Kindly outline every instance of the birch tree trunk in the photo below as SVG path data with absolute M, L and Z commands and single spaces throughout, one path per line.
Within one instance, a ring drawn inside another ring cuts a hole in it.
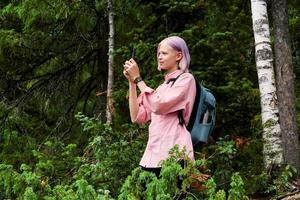
M 113 67 L 113 61 L 114 41 L 114 15 L 113 4 L 113 0 L 107 0 L 108 17 L 109 21 L 109 33 L 108 44 L 109 48 L 108 53 L 108 75 L 107 94 L 107 102 L 106 113 L 107 123 L 110 124 L 112 123 L 113 103 L 112 95 L 114 79 L 113 74 L 114 74 Z
M 256 64 L 258 76 L 260 94 L 263 131 L 264 146 L 263 151 L 265 168 L 268 169 L 273 165 L 277 166 L 283 164 L 283 151 L 281 137 L 280 125 L 279 123 L 276 91 L 273 65 L 273 61 L 272 50 L 270 42 L 270 35 L 266 0 L 251 0 L 252 17 L 253 27 L 255 42 L 255 48 Z
M 291 165 L 295 166 L 299 171 L 300 169 L 298 140 L 297 127 L 297 122 L 295 102 L 294 83 L 294 77 L 292 59 L 292 55 L 289 40 L 288 19 L 287 4 L 287 0 L 272 0 L 272 14 L 274 27 L 275 39 L 275 65 L 276 77 L 277 91 L 279 110 L 279 116 L 282 136 L 284 155 L 284 162 Z

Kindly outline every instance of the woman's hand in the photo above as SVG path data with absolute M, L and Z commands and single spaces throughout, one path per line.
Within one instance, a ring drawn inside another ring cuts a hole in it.
M 134 81 L 135 80 L 131 78 L 127 70 L 129 68 L 125 66 L 125 63 L 124 65 L 123 74 L 129 82 L 133 83 Z
M 133 82 L 133 80 L 131 80 L 129 75 L 127 71 L 125 69 L 124 67 L 123 74 L 129 82 Z
M 134 59 L 130 58 L 132 59 L 126 61 L 124 65 L 124 70 L 123 74 L 124 74 L 126 78 L 129 77 L 129 79 L 127 79 L 133 82 L 135 78 L 139 77 L 140 75 L 139 67 L 138 66 Z

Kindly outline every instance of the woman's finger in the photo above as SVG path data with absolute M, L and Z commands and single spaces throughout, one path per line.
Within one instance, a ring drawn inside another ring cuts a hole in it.
M 132 64 L 136 64 L 135 60 L 132 58 L 129 60 Z
M 128 61 L 127 62 L 126 60 L 125 65 L 127 64 L 128 65 L 132 65 L 132 62 Z

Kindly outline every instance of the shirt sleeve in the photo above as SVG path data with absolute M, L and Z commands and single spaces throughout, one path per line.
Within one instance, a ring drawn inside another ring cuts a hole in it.
M 138 98 L 139 109 L 138 112 L 136 119 L 132 122 L 134 123 L 143 124 L 151 120 L 151 110 L 150 110 L 146 107 L 143 105 L 143 101 L 144 95 L 140 94 Z M 149 93 L 150 93 L 154 91 L 149 87 L 145 90 Z
M 191 92 L 195 93 L 195 81 L 192 75 L 187 73 L 183 73 L 176 81 L 172 87 L 170 82 L 166 87 L 162 87 L 162 89 L 154 91 L 150 88 L 148 88 L 141 94 L 142 98 L 141 98 L 143 106 L 147 109 L 156 114 L 163 115 L 174 112 L 180 110 L 185 110 L 186 106 L 190 99 L 189 98 L 195 95 L 187 95 Z

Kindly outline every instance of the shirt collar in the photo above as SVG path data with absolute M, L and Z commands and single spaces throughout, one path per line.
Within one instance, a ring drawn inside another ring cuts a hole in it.
M 180 70 L 176 70 L 176 71 L 169 73 L 164 76 L 165 81 L 167 81 L 172 78 L 176 78 L 178 75 L 182 73 L 182 71 Z

